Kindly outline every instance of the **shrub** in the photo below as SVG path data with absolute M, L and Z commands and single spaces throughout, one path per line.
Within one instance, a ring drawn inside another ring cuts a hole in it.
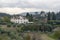
M 9 25 L 8 23 L 7 27 L 11 27 L 10 23 Z
M 16 27 L 17 25 L 18 24 L 13 24 L 13 27 Z
M 60 38 L 60 31 L 56 31 L 53 35 L 53 38 L 58 39 Z
M 0 27 L 1 27 L 1 26 L 0 25 Z
M 27 35 L 25 38 L 25 40 L 31 40 L 30 35 Z
M 22 25 L 17 25 L 17 27 L 20 27 Z

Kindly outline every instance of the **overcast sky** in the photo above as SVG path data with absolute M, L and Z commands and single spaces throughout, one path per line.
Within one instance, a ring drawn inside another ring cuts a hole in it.
M 6 12 L 11 14 L 15 14 L 23 12 L 27 12 L 34 11 L 39 11 L 43 10 L 47 11 L 51 10 L 49 11 L 59 11 L 60 9 L 60 0 L 0 0 L 0 12 Z

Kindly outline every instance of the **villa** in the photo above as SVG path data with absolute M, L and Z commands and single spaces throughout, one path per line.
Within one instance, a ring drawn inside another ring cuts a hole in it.
M 14 15 L 13 17 L 12 15 L 11 22 L 20 24 L 24 23 L 23 24 L 29 23 L 29 20 L 26 18 L 22 16 Z

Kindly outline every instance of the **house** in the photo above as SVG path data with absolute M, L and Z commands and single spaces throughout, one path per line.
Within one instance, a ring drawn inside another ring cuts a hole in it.
M 23 24 L 28 23 L 29 23 L 29 20 L 26 18 L 22 16 L 16 15 L 14 15 L 13 17 L 12 15 L 11 22 L 16 23 L 22 24 L 23 22 Z
M 47 23 L 47 14 L 45 13 L 41 13 L 39 14 L 33 15 L 33 19 L 41 22 Z

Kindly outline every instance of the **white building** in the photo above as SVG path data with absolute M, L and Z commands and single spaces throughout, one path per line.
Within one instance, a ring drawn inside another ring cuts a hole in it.
M 16 23 L 23 24 L 21 23 L 26 24 L 24 23 L 29 23 L 28 19 L 24 17 L 20 16 L 14 16 L 11 18 L 11 22 Z

